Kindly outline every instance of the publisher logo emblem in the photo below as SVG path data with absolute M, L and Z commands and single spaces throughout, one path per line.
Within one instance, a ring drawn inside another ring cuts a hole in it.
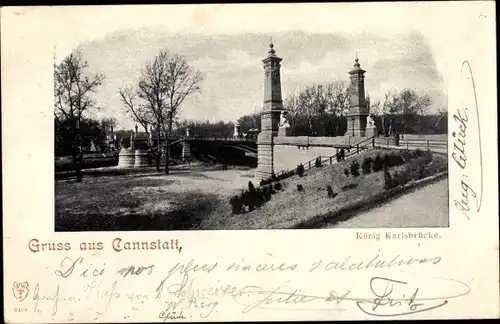
M 13 287 L 13 293 L 16 299 L 21 302 L 28 296 L 29 290 L 29 285 L 27 281 L 25 282 L 14 282 Z

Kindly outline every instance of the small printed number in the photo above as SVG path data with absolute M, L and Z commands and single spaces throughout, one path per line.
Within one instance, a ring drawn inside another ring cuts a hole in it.
M 27 308 L 15 308 L 15 310 L 14 308 L 15 312 L 26 312 L 27 310 Z

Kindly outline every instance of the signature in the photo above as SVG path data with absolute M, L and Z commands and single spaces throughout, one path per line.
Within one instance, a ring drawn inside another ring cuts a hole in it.
M 468 61 L 464 61 L 461 68 L 462 76 L 466 77 L 470 81 L 474 102 L 476 118 L 477 136 L 478 136 L 477 147 L 471 147 L 477 150 L 472 156 L 468 156 L 468 150 L 467 133 L 469 126 L 469 114 L 468 116 L 469 106 L 462 109 L 457 109 L 457 111 L 453 116 L 453 120 L 456 124 L 458 128 L 457 132 L 452 132 L 453 142 L 453 147 L 452 158 L 457 166 L 462 170 L 461 189 L 461 196 L 459 200 L 454 200 L 455 207 L 459 210 L 469 219 L 469 213 L 471 209 L 469 199 L 474 199 L 476 204 L 476 212 L 480 211 L 482 203 L 483 191 L 483 178 L 482 155 L 481 137 L 479 115 L 479 110 L 476 89 L 472 69 Z M 470 159 L 477 155 L 478 163 L 474 169 L 479 169 L 480 175 L 478 187 L 480 188 L 478 193 L 470 183 L 471 179 L 469 179 L 467 169 Z
M 279 285 L 275 289 L 267 290 L 255 286 L 242 289 L 241 293 L 232 297 L 236 302 L 244 306 L 241 313 L 247 313 L 256 309 L 280 309 L 284 307 L 289 309 L 317 311 L 321 310 L 336 311 L 344 311 L 343 305 L 353 301 L 360 310 L 369 315 L 382 317 L 393 316 L 398 316 L 427 311 L 445 306 L 450 299 L 461 297 L 469 293 L 470 289 L 466 284 L 450 279 L 446 279 L 460 284 L 467 291 L 445 296 L 421 297 L 429 295 L 422 293 L 421 288 L 415 287 L 404 281 L 380 277 L 372 277 L 369 282 L 369 287 L 373 297 L 354 297 L 350 289 L 341 293 L 331 288 L 327 294 L 319 295 L 306 294 L 300 289 L 290 289 L 292 282 L 288 280 Z M 307 308 L 299 308 L 304 304 L 308 304 Z
M 236 302 L 245 306 L 242 310 L 242 313 L 247 313 L 257 308 L 272 309 L 276 309 L 276 307 L 302 304 L 316 302 L 314 301 L 322 300 L 327 302 L 334 301 L 338 304 L 350 294 L 350 291 L 340 295 L 333 291 L 332 290 L 328 296 L 322 296 L 306 295 L 299 289 L 294 289 L 289 292 L 286 288 L 290 286 L 292 282 L 288 280 L 279 285 L 274 289 L 267 291 L 260 287 L 249 286 L 242 290 L 240 294 L 234 297 Z M 254 296 L 263 296 L 252 302 L 247 302 L 248 298 Z M 344 310 L 338 308 L 335 310 Z
M 419 298 L 420 288 L 411 288 L 407 282 L 381 277 L 375 277 L 370 280 L 370 288 L 372 293 L 377 297 L 372 300 L 364 301 L 357 301 L 358 308 L 366 314 L 377 316 L 398 316 L 405 315 L 427 311 L 444 306 L 448 303 L 447 299 L 443 299 L 439 297 L 435 298 L 431 298 L 432 303 L 427 303 Z

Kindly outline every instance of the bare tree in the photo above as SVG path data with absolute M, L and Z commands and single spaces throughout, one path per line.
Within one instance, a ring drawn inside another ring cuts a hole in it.
M 381 122 L 382 126 L 383 134 L 387 134 L 386 123 L 386 115 L 390 113 L 394 104 L 394 100 L 395 96 L 393 91 L 389 90 L 384 94 L 384 98 L 382 103 L 379 99 L 373 103 L 372 103 L 370 108 L 373 113 L 381 118 Z
M 128 87 L 123 89 L 119 89 L 120 98 L 126 110 L 135 122 L 139 123 L 145 131 L 148 140 L 150 140 L 149 131 L 148 126 L 152 124 L 154 119 L 152 113 L 152 109 L 147 105 L 150 103 L 142 101 L 138 102 L 138 94 L 134 92 L 132 88 Z
M 77 52 L 69 54 L 58 66 L 54 61 L 54 114 L 56 122 L 62 125 L 62 120 L 69 120 L 71 137 L 73 143 L 72 148 L 72 152 L 73 162 L 78 181 L 82 181 L 81 166 L 83 157 L 82 146 L 82 138 L 80 132 L 80 123 L 84 115 L 90 110 L 97 107 L 95 101 L 91 98 L 91 94 L 101 85 L 104 79 L 104 75 L 98 74 L 91 77 L 84 74 L 88 68 L 88 63 L 82 57 L 80 53 Z
M 297 98 L 298 103 L 297 106 L 297 113 L 298 113 L 307 117 L 308 125 L 309 132 L 312 132 L 312 118 L 316 115 L 317 109 L 313 92 L 314 92 L 314 88 L 308 86 L 304 90 L 300 92 Z
M 314 118 L 325 114 L 330 116 L 334 123 L 333 127 L 335 135 L 339 127 L 338 119 L 346 114 L 348 107 L 348 98 L 347 86 L 345 82 L 335 82 L 324 84 L 315 84 L 306 87 L 302 90 L 285 98 L 284 102 L 284 106 L 290 114 L 291 118 L 291 126 L 294 127 L 300 116 L 305 117 L 307 121 L 309 132 L 312 132 L 313 128 L 312 122 Z M 319 120 L 321 121 L 324 119 L 320 117 Z
M 296 95 L 297 94 L 293 93 L 289 95 L 283 100 L 283 106 L 287 113 L 291 115 L 297 112 L 297 100 Z
M 339 122 L 341 118 L 347 114 L 349 107 L 349 93 L 347 83 L 342 81 L 336 81 L 329 84 L 328 87 L 329 106 L 328 112 L 332 114 L 336 117 L 335 121 L 334 130 L 334 134 L 338 134 L 338 131 L 340 126 Z
M 437 110 L 439 117 L 438 121 L 437 121 L 433 127 L 433 129 L 438 129 L 438 128 L 444 118 L 445 120 L 447 116 L 447 107 L 442 107 Z
M 110 118 L 102 118 L 101 121 L 101 127 L 104 131 L 113 130 L 115 129 L 118 123 L 117 122 L 116 118 L 112 117 L 108 117 Z
M 292 129 L 296 127 L 296 123 L 297 119 L 295 118 L 297 115 L 297 97 L 295 93 L 292 93 L 286 97 L 283 101 L 283 107 L 286 111 L 288 115 L 288 122 L 289 122 Z
M 396 95 L 391 99 L 390 108 L 390 112 L 393 114 L 397 114 L 401 115 L 403 123 L 404 131 L 406 134 L 410 126 L 415 124 L 419 122 L 419 117 L 422 117 L 425 113 L 431 102 L 429 95 L 424 95 L 418 94 L 415 90 L 411 89 L 403 89 L 400 93 Z
M 146 64 L 142 71 L 141 76 L 136 91 L 137 96 L 141 99 L 140 107 L 148 111 L 148 114 L 165 136 L 165 152 L 166 156 L 165 167 L 165 173 L 169 174 L 169 160 L 170 152 L 168 140 L 172 132 L 172 129 L 180 111 L 181 106 L 185 99 L 191 94 L 200 90 L 199 85 L 203 79 L 202 73 L 189 65 L 183 56 L 172 54 L 166 51 L 160 51 L 153 61 Z

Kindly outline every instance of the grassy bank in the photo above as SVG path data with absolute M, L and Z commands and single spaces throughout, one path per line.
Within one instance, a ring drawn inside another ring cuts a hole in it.
M 227 171 L 220 165 L 191 164 L 172 167 L 171 175 L 165 175 L 161 172 L 156 172 L 154 168 L 131 170 L 99 169 L 97 174 L 84 176 L 83 182 L 77 183 L 73 179 L 55 181 L 55 225 L 56 231 L 166 230 L 189 229 L 196 227 L 210 214 L 219 203 L 220 199 L 248 181 L 248 176 L 254 172 L 248 168 L 231 168 Z
M 252 211 L 237 214 L 233 214 L 229 201 L 221 202 L 208 217 L 201 222 L 199 228 L 204 229 L 226 229 L 295 228 L 303 224 L 307 224 L 320 215 L 334 215 L 338 211 L 357 205 L 362 205 L 364 201 L 376 200 L 376 197 L 383 195 L 387 191 L 400 192 L 394 186 L 387 188 L 383 170 L 366 174 L 359 168 L 359 176 L 347 175 L 345 170 L 350 170 L 351 164 L 355 159 L 361 167 L 364 159 L 370 157 L 374 160 L 377 155 L 393 154 L 401 156 L 401 151 L 378 149 L 363 153 L 350 159 L 334 165 L 311 169 L 303 177 L 295 176 L 281 181 L 282 189 L 273 194 L 271 199 Z M 389 172 L 392 181 L 405 178 L 405 182 L 410 182 L 415 162 L 417 157 L 406 157 L 402 164 L 390 167 Z M 426 161 L 425 167 L 426 177 L 432 173 L 436 174 L 447 170 L 447 158 L 442 155 L 434 154 L 430 161 Z M 335 197 L 329 199 L 326 186 L 331 186 Z M 302 192 L 297 189 L 298 185 L 302 185 Z

